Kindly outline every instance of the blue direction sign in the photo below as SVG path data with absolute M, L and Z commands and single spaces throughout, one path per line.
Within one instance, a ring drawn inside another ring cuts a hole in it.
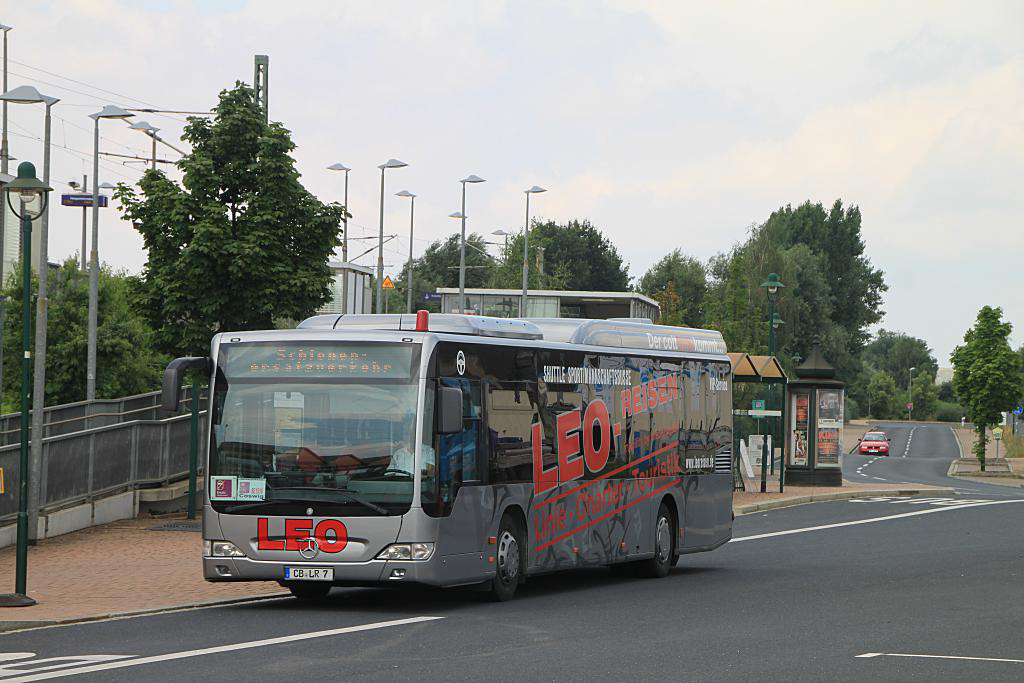
M 442 297 L 439 293 L 433 292 L 425 292 L 423 295 L 423 301 L 441 301 Z
M 93 204 L 93 194 L 61 194 L 61 204 L 65 206 L 82 207 L 91 207 Z M 100 194 L 99 197 L 99 208 L 105 208 L 108 206 L 108 196 Z

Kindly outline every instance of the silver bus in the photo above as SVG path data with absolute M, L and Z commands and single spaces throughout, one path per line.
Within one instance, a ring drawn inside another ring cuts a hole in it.
M 204 577 L 210 581 L 276 581 L 303 600 L 324 597 L 332 586 L 423 584 L 434 586 L 483 585 L 498 600 L 508 600 L 528 576 L 570 568 L 609 565 L 615 572 L 663 577 L 682 554 L 711 550 L 729 541 L 732 531 L 731 422 L 731 366 L 719 332 L 655 325 L 646 320 L 512 319 L 420 313 L 413 315 L 318 315 L 289 330 L 220 333 L 212 339 L 210 358 L 177 358 L 164 376 L 164 406 L 176 406 L 183 372 L 191 368 L 210 373 L 208 449 L 202 522 Z

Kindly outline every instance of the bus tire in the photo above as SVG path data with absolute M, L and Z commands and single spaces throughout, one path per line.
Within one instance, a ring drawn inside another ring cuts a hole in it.
M 523 535 L 514 519 L 509 515 L 505 515 L 502 519 L 497 536 L 497 543 L 495 553 L 495 576 L 491 581 L 490 597 L 495 601 L 506 601 L 513 598 L 521 580 L 525 567 L 525 548 L 522 541 Z
M 289 590 L 295 598 L 305 602 L 312 602 L 324 599 L 328 594 L 333 586 L 329 583 L 323 582 L 302 582 L 286 584 Z
M 663 501 L 659 507 L 654 529 L 654 556 L 642 563 L 642 571 L 645 576 L 659 578 L 666 576 L 674 562 L 676 556 L 675 552 L 676 548 L 675 541 L 677 532 L 675 519 L 670 507 Z

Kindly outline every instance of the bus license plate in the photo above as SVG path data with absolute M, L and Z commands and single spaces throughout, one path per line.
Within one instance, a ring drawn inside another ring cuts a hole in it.
M 321 581 L 333 581 L 333 568 L 327 567 L 292 567 L 286 566 L 284 569 L 284 580 Z

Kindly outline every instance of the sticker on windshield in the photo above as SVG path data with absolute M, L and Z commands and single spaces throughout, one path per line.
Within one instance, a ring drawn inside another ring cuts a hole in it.
M 262 478 L 238 478 L 237 483 L 237 500 L 242 501 L 264 501 L 266 497 L 266 480 Z
M 210 498 L 213 501 L 236 500 L 238 478 L 235 476 L 217 476 L 215 475 L 210 477 L 211 481 Z

